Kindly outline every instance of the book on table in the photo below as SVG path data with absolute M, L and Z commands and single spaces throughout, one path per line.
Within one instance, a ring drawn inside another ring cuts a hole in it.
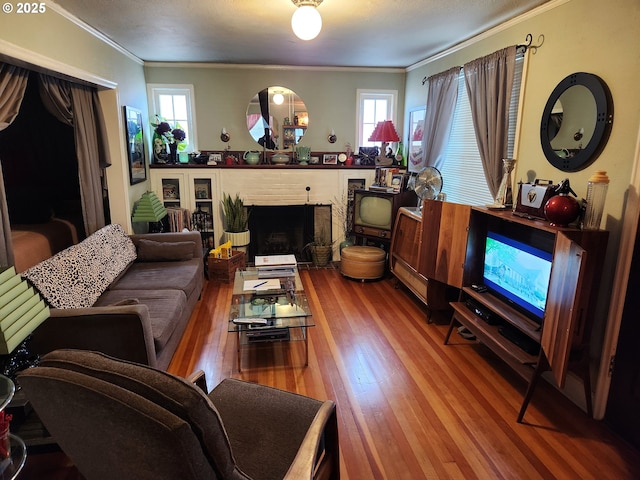
M 288 276 L 294 276 L 296 270 L 297 262 L 294 255 L 291 254 L 287 255 L 255 256 L 255 264 L 259 278 L 274 278 Z

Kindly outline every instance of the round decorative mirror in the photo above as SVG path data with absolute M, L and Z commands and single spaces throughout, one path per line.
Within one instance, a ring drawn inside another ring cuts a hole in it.
M 546 104 L 542 117 L 540 132 L 541 145 L 548 161 L 558 169 L 569 172 L 582 170 L 595 161 L 607 142 L 612 127 L 613 117 L 613 104 L 611 95 L 605 82 L 597 76 L 589 73 L 577 72 L 563 79 L 553 91 Z
M 295 147 L 300 141 L 305 133 L 309 123 L 308 113 L 305 104 L 297 94 L 288 88 L 280 86 L 270 86 L 257 93 L 251 100 L 247 109 L 247 127 L 252 138 L 264 148 L 272 150 L 284 150 Z

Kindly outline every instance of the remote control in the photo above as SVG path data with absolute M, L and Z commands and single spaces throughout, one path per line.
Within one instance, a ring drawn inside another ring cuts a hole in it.
M 267 319 L 263 318 L 250 318 L 240 317 L 242 318 L 237 318 L 233 320 L 233 323 L 238 324 L 250 324 L 267 325 Z

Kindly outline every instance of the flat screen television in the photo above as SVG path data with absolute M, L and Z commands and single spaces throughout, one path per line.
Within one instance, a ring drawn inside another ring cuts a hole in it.
M 390 195 L 372 191 L 356 191 L 354 195 L 354 227 L 366 227 L 387 230 L 392 230 L 393 212 L 393 199 Z
M 536 322 L 542 323 L 544 315 L 552 264 L 552 252 L 518 240 L 516 238 L 488 230 L 485 245 L 483 276 L 483 282 L 489 291 L 504 300 Z

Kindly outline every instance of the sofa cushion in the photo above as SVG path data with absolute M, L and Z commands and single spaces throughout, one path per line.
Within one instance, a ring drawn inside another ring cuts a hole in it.
M 56 308 L 80 308 L 92 306 L 98 298 L 127 266 L 136 259 L 136 248 L 121 226 L 115 223 L 102 228 L 78 244 L 74 245 L 28 269 L 20 274 L 35 286 L 50 305 Z
M 174 333 L 178 324 L 178 319 L 182 316 L 187 303 L 186 296 L 181 290 L 139 290 L 135 291 L 117 290 L 108 290 L 96 301 L 95 306 L 112 306 L 132 304 L 142 304 L 147 306 L 156 350 L 158 352 L 162 350 Z
M 189 298 L 201 284 L 202 259 L 194 258 L 194 259 L 182 262 L 134 262 L 127 271 L 126 275 L 110 286 L 110 290 L 148 290 L 177 289 L 182 290 Z
M 195 246 L 195 242 L 190 241 L 180 242 L 157 242 L 152 240 L 140 239 L 137 245 L 137 257 L 138 261 L 146 262 L 167 261 L 184 261 L 192 259 Z

